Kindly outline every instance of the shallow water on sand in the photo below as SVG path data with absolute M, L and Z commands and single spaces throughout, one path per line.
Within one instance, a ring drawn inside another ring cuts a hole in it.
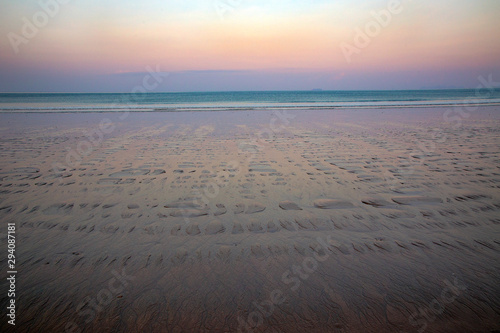
M 17 332 L 26 332 L 292 332 L 489 332 L 500 329 L 500 236 L 500 156 L 500 109 L 486 106 L 460 122 L 443 121 L 444 108 L 409 110 L 364 110 L 154 113 L 0 115 L 0 215 L 5 235 L 7 222 L 17 223 Z M 6 295 L 0 295 L 2 308 L 8 302 Z

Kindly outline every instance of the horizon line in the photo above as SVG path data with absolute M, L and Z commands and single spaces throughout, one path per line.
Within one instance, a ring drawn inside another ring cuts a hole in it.
M 352 92 L 389 91 L 426 91 L 459 90 L 473 90 L 477 88 L 431 88 L 409 89 L 337 89 L 333 90 L 329 89 L 314 88 L 306 90 L 293 90 L 295 89 L 287 90 L 206 90 L 184 91 L 159 91 L 155 92 L 151 91 L 142 93 L 140 94 L 159 94 L 170 93 L 174 94 L 179 93 L 220 93 L 243 92 Z M 120 91 L 113 92 L 109 91 L 105 92 L 87 92 L 83 91 L 63 92 L 23 91 L 24 92 L 14 91 L 10 92 L 2 91 L 0 94 L 132 94 L 132 92 L 118 92 Z M 500 85 L 499 87 L 494 87 L 494 89 L 500 89 Z

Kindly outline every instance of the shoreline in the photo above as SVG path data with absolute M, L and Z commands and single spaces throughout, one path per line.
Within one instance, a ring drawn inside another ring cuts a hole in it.
M 348 106 L 292 106 L 246 107 L 204 107 L 166 108 L 144 108 L 140 107 L 134 108 L 113 108 L 91 109 L 87 108 L 69 109 L 61 109 L 55 108 L 39 109 L 35 108 L 31 109 L 0 109 L 0 114 L 21 113 L 19 114 L 36 113 L 100 113 L 127 112 L 135 112 L 140 113 L 144 112 L 151 113 L 198 112 L 223 111 L 263 111 L 286 110 L 329 110 L 372 109 L 376 110 L 385 109 L 403 109 L 407 108 L 412 109 L 443 108 L 466 107 L 489 107 L 500 106 L 500 102 L 494 102 L 490 103 L 458 103 L 414 105 L 410 104 L 394 105 L 372 105 L 362 106 L 358 105 Z

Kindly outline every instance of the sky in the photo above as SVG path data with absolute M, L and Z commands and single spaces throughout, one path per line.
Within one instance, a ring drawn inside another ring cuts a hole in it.
M 500 80 L 500 0 L 373 0 L 365 1 L 343 0 L 154 0 L 150 1 L 114 0 L 19 0 L 0 2 L 0 92 L 129 92 L 143 83 L 149 68 L 162 73 L 161 83 L 147 89 L 155 92 L 172 91 L 305 90 L 315 89 L 338 90 L 474 88 L 478 85 L 478 77 L 492 75 L 495 82 Z

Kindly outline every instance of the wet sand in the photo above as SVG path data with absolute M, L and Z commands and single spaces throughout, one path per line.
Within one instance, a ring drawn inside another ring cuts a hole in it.
M 431 332 L 493 332 L 500 329 L 500 108 L 482 106 L 467 118 L 442 119 L 447 108 L 148 113 L 38 114 L 0 114 L 0 190 L 1 248 L 6 249 L 7 222 L 17 225 L 17 332 Z M 0 305 L 5 309 L 8 299 L 3 292 Z M 10 330 L 4 317 L 0 330 Z M 6 267 L 7 257 L 1 256 L 2 267 Z M 4 269 L 0 278 L 7 281 Z

